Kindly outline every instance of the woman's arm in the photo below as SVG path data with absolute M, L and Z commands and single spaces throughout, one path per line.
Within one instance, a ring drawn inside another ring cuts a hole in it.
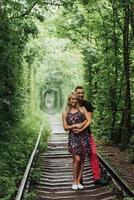
M 65 131 L 71 130 L 77 128 L 79 128 L 80 125 L 78 124 L 68 125 L 66 118 L 66 113 L 62 113 L 62 120 L 63 126 Z

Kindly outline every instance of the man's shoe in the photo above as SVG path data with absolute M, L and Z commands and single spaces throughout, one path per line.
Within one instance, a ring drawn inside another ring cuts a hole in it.
M 96 187 L 100 187 L 108 185 L 108 182 L 105 180 L 101 178 L 95 181 L 94 182 L 94 183 Z
M 77 190 L 78 189 L 78 185 L 77 184 L 73 184 L 72 187 L 73 190 Z
M 84 189 L 84 186 L 81 184 L 76 185 L 78 186 L 78 189 Z
M 107 181 L 105 182 L 110 183 L 112 180 L 111 176 L 107 174 L 103 177 L 102 176 L 102 180 Z

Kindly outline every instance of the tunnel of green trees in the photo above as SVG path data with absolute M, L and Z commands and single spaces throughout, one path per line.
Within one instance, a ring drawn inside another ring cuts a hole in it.
M 1 0 L 0 7 L 0 186 L 0 197 L 4 200 L 11 199 L 15 192 L 31 151 L 36 140 L 43 118 L 47 121 L 46 113 L 51 114 L 61 113 L 65 106 L 68 94 L 78 85 L 82 85 L 85 89 L 86 93 L 86 97 L 93 105 L 95 109 L 94 116 L 94 120 L 92 129 L 97 138 L 103 138 L 111 144 L 119 146 L 123 149 L 130 148 L 131 152 L 134 157 L 134 125 L 134 0 L 32 0 Z M 47 139 L 50 125 L 46 124 L 44 132 Z

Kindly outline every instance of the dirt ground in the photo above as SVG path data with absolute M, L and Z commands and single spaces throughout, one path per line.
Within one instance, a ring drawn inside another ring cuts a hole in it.
M 125 182 L 129 187 L 131 189 L 134 191 L 134 164 L 131 164 L 128 159 L 128 156 L 127 151 L 121 151 L 119 148 L 106 145 L 101 145 L 101 147 L 97 148 L 99 153 L 100 151 L 102 152 L 101 155 L 105 157 L 105 160 L 109 163 L 111 167 L 113 167 L 116 172 Z

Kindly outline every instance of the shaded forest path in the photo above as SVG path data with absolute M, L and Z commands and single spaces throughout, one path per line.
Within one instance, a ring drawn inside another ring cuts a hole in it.
M 67 150 L 67 136 L 64 131 L 60 122 L 54 116 L 50 116 L 50 121 L 52 129 L 52 135 L 48 142 L 48 148 L 46 152 L 41 155 L 42 160 L 41 167 L 42 171 L 40 180 L 37 186 L 37 189 L 39 193 L 38 199 L 41 200 L 90 200 L 114 200 L 115 198 L 113 194 L 109 189 L 108 187 L 95 188 L 95 186 L 93 180 L 92 171 L 89 165 L 89 161 L 88 158 L 86 158 L 83 175 L 84 181 L 84 186 L 85 186 L 84 190 L 77 190 L 75 191 L 71 189 L 73 179 L 72 166 L 72 159 L 70 155 Z

